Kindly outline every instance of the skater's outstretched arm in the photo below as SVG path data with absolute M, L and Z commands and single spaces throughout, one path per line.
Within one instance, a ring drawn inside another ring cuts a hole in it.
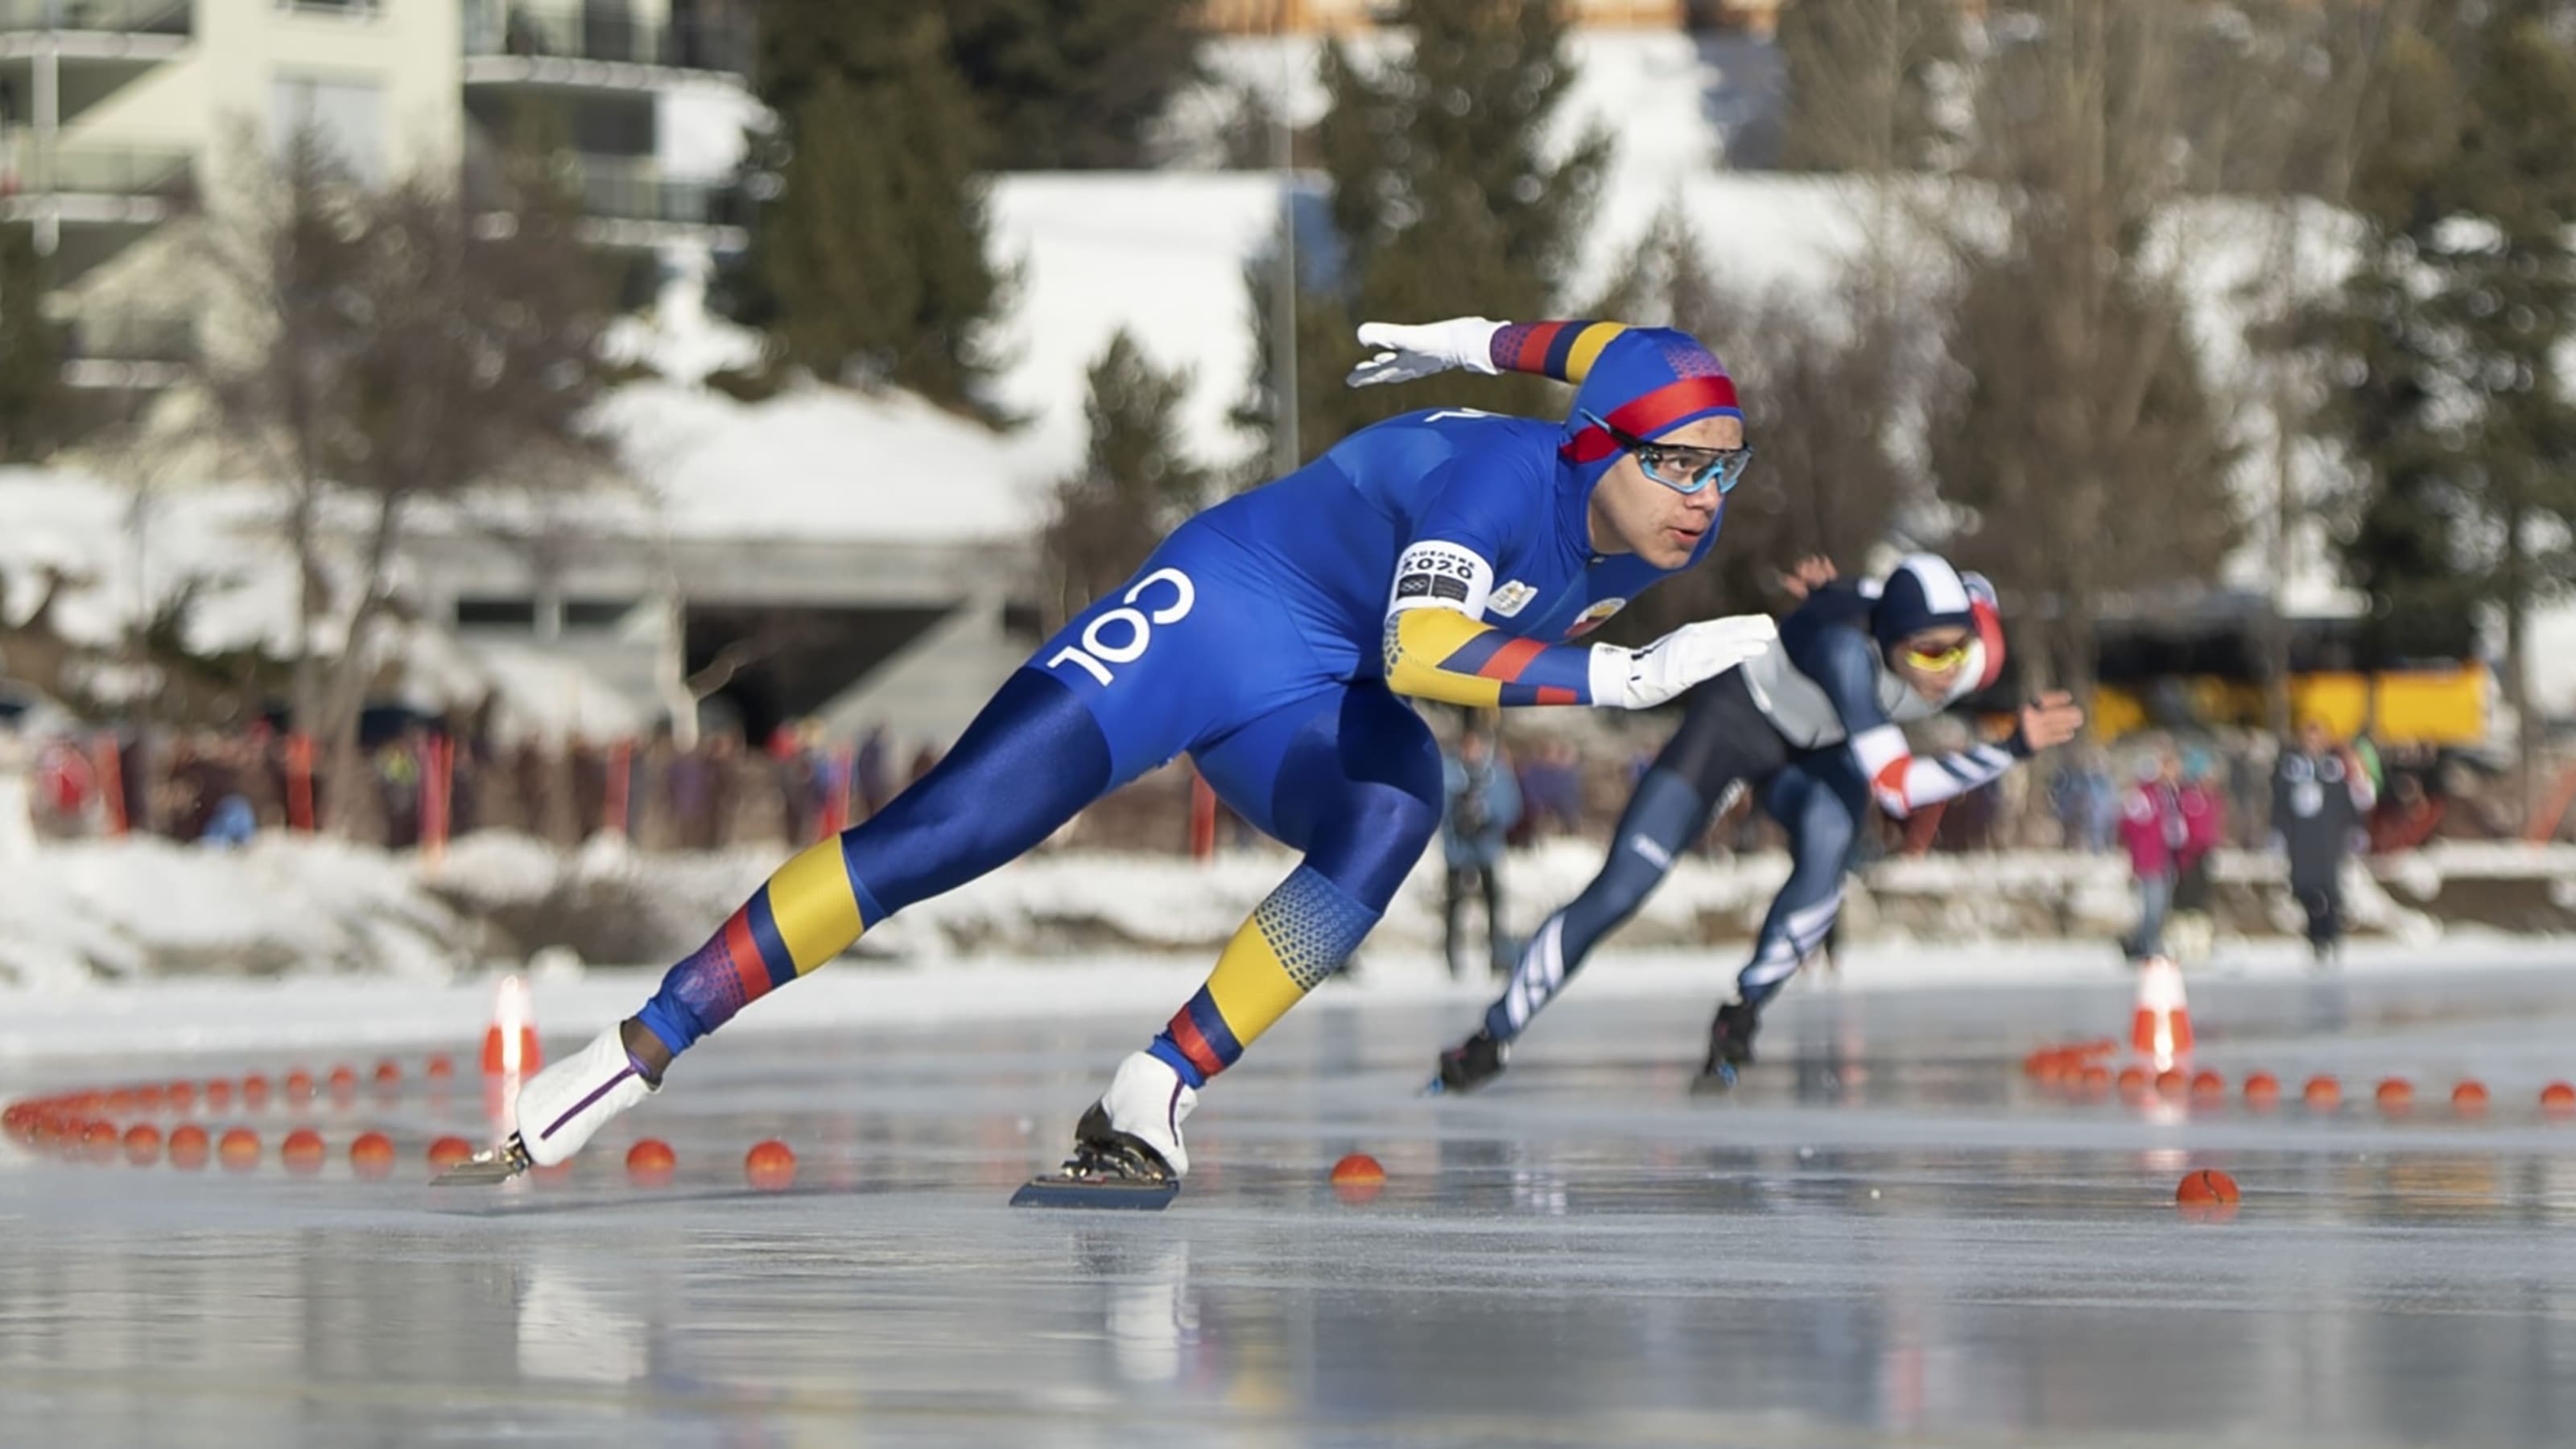
M 1782 630 L 1782 646 L 1791 663 L 1823 690 L 1847 733 L 1850 751 L 1882 810 L 1903 819 L 1922 806 L 1955 798 L 1989 782 L 2039 750 L 2065 742 L 2082 726 L 2083 714 L 2069 695 L 2054 692 L 2023 708 L 2013 736 L 2001 743 L 1981 743 L 1961 752 L 1914 757 L 1901 729 L 1889 719 L 1879 700 L 1881 664 L 1877 642 L 1856 628 L 1800 610 Z

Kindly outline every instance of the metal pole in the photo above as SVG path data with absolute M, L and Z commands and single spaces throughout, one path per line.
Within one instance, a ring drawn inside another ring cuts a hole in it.
M 60 231 L 59 194 L 55 151 L 59 124 L 59 39 L 49 33 L 33 62 L 33 101 L 36 148 L 37 183 L 42 189 L 42 199 L 35 219 L 33 240 L 37 254 L 50 257 L 58 248 Z
M 1294 71 L 1284 23 L 1290 0 L 1275 0 L 1272 33 L 1281 53 L 1281 86 L 1272 114 L 1272 158 L 1279 185 L 1280 248 L 1274 275 L 1272 302 L 1272 368 L 1274 401 L 1272 476 L 1285 477 L 1301 464 L 1297 346 L 1297 252 L 1295 236 L 1295 185 L 1292 130 L 1287 116 Z

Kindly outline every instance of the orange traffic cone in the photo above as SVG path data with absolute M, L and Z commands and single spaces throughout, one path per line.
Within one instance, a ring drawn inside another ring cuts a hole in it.
M 2131 1042 L 2134 1052 L 2151 1058 L 2159 1071 L 2173 1066 L 2177 1059 L 2190 1055 L 2193 1039 L 2183 979 L 2174 960 L 2159 955 L 2141 962 Z
M 519 1077 L 536 1072 L 544 1063 L 532 1017 L 529 994 L 522 980 L 514 975 L 505 977 L 497 987 L 492 1023 L 487 1030 L 482 1050 L 482 1069 L 487 1076 Z

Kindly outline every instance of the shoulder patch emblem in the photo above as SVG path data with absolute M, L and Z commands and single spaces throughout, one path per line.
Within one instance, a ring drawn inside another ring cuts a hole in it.
M 1500 586 L 1488 598 L 1487 607 L 1492 613 L 1504 617 L 1515 617 L 1536 595 L 1536 588 L 1516 579 Z

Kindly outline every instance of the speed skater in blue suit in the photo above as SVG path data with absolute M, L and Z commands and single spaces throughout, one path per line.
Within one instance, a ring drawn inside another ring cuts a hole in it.
M 1123 1179 L 1175 1183 L 1189 1168 L 1179 1129 L 1201 1089 L 1349 955 L 1384 912 L 1441 820 L 1439 752 L 1410 700 L 1480 707 L 1556 704 L 1647 708 L 1765 651 L 1776 632 L 1763 615 L 1692 623 L 1639 650 L 1583 639 L 1642 590 L 1702 559 L 1750 453 L 1734 384 L 1718 359 L 1685 333 L 1600 322 L 1512 324 L 1456 319 L 1422 326 L 1366 325 L 1355 386 L 1450 371 L 1537 373 L 1577 385 L 1573 408 L 1562 423 L 1455 408 L 1411 413 L 1360 430 L 1294 473 L 1205 510 L 1170 534 L 1125 586 L 1091 603 L 1010 676 L 941 762 L 872 818 L 790 859 L 628 1020 L 528 1082 L 517 1099 L 512 1161 L 562 1162 L 614 1115 L 657 1091 L 673 1061 L 751 1002 L 817 968 L 904 907 L 964 884 L 1027 852 L 1100 795 L 1186 752 L 1232 810 L 1303 857 L 1225 946 L 1205 984 L 1129 1059 L 1077 1129 L 1076 1162 Z
M 1440 1057 L 1435 1089 L 1472 1091 L 1503 1071 L 1511 1044 L 1572 980 L 1598 942 L 1637 911 L 1735 788 L 1747 788 L 1787 833 L 1792 868 L 1767 912 L 1733 999 L 1713 1019 L 1700 1089 L 1730 1087 L 1751 1056 L 1761 1008 L 1824 941 L 1836 918 L 1853 850 L 1873 809 L 1897 818 L 1985 785 L 2037 751 L 2072 739 L 2084 717 L 2069 695 L 2052 692 L 2019 709 L 2010 738 L 1949 754 L 1914 756 L 1900 727 L 1958 704 L 2001 678 L 2005 645 L 1996 595 L 1985 579 L 1928 553 L 1905 557 L 1885 578 L 1841 585 L 1827 559 L 1805 559 L 1782 582 L 1804 602 L 1780 624 L 1780 648 L 1688 691 L 1683 722 L 1635 787 L 1598 876 L 1533 934 L 1479 1030 Z

